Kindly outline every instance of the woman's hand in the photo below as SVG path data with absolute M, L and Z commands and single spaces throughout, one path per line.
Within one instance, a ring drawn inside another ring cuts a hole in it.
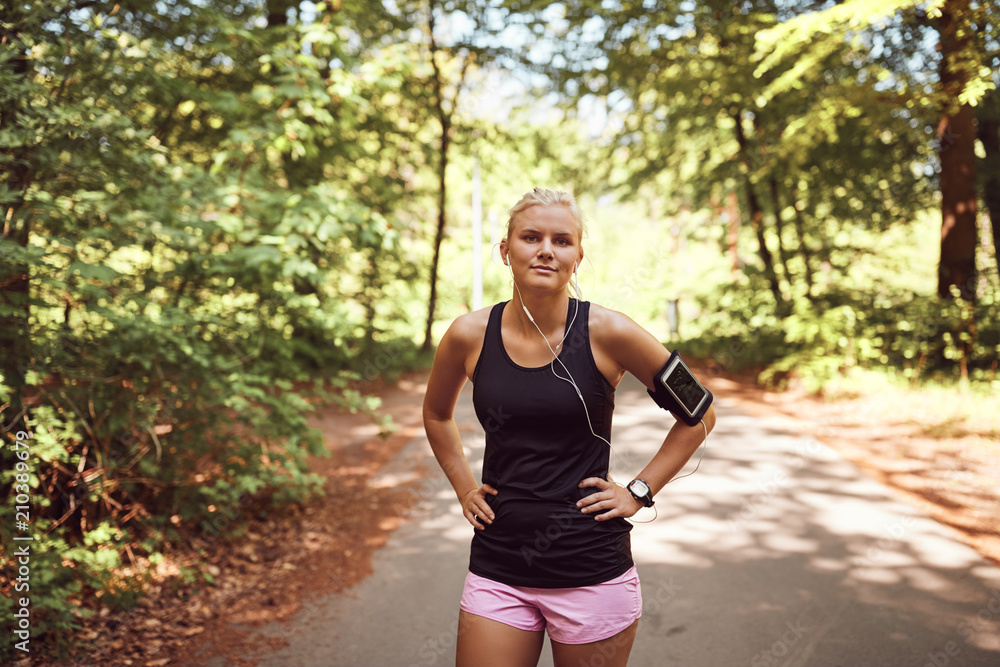
M 487 524 L 491 524 L 495 517 L 493 511 L 488 504 L 486 500 L 487 495 L 497 495 L 498 490 L 487 484 L 483 484 L 480 488 L 471 490 L 464 495 L 461 501 L 464 516 L 476 529 L 483 530 L 486 528 L 478 521 L 481 519 Z
M 581 512 L 587 514 L 601 512 L 594 517 L 598 521 L 619 517 L 625 518 L 633 516 L 644 506 L 636 499 L 622 486 L 607 481 L 601 478 L 593 477 L 584 480 L 579 484 L 579 488 L 590 487 L 598 487 L 600 491 L 587 496 L 577 502 L 577 507 L 581 507 Z

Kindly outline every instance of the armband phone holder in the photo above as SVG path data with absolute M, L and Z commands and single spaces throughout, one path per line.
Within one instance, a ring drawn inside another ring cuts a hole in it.
M 691 427 L 698 424 L 713 401 L 713 395 L 693 375 L 676 350 L 674 350 L 666 363 L 654 376 L 655 391 L 647 389 L 647 392 L 660 407 L 671 412 L 676 417 Z

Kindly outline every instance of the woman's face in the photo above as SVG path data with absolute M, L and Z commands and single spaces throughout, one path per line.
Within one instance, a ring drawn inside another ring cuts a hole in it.
M 581 244 L 582 229 L 566 206 L 548 206 L 536 205 L 526 209 L 515 216 L 509 238 L 501 242 L 501 254 L 509 264 L 519 287 L 562 289 L 570 282 L 576 265 L 583 260 L 583 252 Z

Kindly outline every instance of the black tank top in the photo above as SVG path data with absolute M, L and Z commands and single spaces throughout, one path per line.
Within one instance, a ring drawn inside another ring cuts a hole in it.
M 500 321 L 506 302 L 493 306 L 486 331 L 483 347 L 473 375 L 473 403 L 486 437 L 482 481 L 498 489 L 498 495 L 486 497 L 496 516 L 492 524 L 474 534 L 470 557 L 470 572 L 510 585 L 549 588 L 588 586 L 606 581 L 626 572 L 633 564 L 630 547 L 630 523 L 621 518 L 598 522 L 592 514 L 582 514 L 575 503 L 598 488 L 578 488 L 578 484 L 587 477 L 607 477 L 610 451 L 607 444 L 591 434 L 583 404 L 570 383 L 555 376 L 550 365 L 527 369 L 512 362 L 503 345 Z M 559 355 L 585 398 L 594 432 L 610 441 L 614 389 L 596 367 L 589 340 L 589 303 L 571 299 L 567 316 L 568 332 Z M 555 370 L 565 377 L 567 371 L 556 361 Z

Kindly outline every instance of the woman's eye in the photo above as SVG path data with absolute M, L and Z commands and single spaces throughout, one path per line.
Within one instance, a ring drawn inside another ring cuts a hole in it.
M 533 242 L 538 239 L 537 238 L 536 236 L 532 235 L 528 235 L 523 238 L 527 242 Z

